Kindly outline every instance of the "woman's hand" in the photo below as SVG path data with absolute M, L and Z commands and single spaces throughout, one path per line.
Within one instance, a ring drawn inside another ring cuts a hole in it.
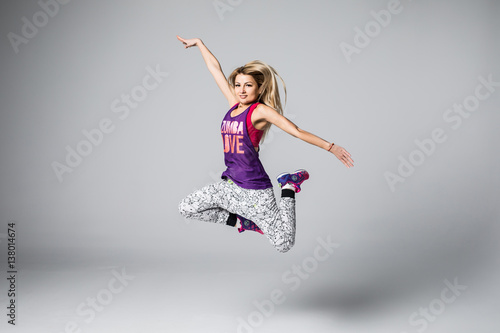
M 339 146 L 335 145 L 333 145 L 329 151 L 330 152 L 334 154 L 345 166 L 349 168 L 354 166 L 354 162 L 351 157 L 350 153 L 348 152 L 343 148 Z
M 190 47 L 197 46 L 198 43 L 202 41 L 201 40 L 197 38 L 191 39 L 186 39 L 182 38 L 179 36 L 177 36 L 177 39 L 182 42 L 185 46 L 186 49 Z
M 177 36 L 177 39 L 185 45 L 185 49 L 195 46 L 197 46 L 200 51 L 203 58 L 208 69 L 214 78 L 219 88 L 228 101 L 230 107 L 237 103 L 238 101 L 234 95 L 233 88 L 229 86 L 226 78 L 218 61 L 215 56 L 211 53 L 204 43 L 199 38 L 187 39 Z

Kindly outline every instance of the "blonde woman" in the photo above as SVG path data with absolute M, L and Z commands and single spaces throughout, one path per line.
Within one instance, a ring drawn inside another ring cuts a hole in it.
M 260 61 L 253 61 L 234 70 L 227 80 L 218 61 L 199 38 L 187 39 L 176 36 L 187 48 L 197 46 L 209 70 L 221 91 L 227 100 L 230 108 L 224 116 L 221 126 L 226 169 L 221 176 L 222 180 L 194 192 L 181 201 L 179 208 L 180 213 L 187 218 L 228 225 L 238 228 L 239 232 L 246 230 L 254 230 L 266 236 L 278 251 L 286 252 L 294 245 L 296 228 L 295 213 L 295 194 L 301 191 L 300 185 L 310 177 L 306 170 L 298 170 L 293 173 L 280 174 L 277 179 L 282 191 L 280 203 L 276 202 L 271 182 L 259 158 L 259 144 L 269 130 L 270 126 L 274 125 L 291 135 L 334 154 L 348 168 L 354 165 L 349 153 L 344 148 L 324 140 L 309 132 L 302 130 L 284 116 L 276 77 L 280 77 L 286 95 L 286 88 L 282 79 L 272 67 Z

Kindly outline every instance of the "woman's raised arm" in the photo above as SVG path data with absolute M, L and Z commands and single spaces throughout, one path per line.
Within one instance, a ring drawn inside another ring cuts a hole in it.
M 349 168 L 354 166 L 354 162 L 351 157 L 350 153 L 342 147 L 329 142 L 311 133 L 301 129 L 288 119 L 271 108 L 265 105 L 259 104 L 252 115 L 252 122 L 257 123 L 263 120 L 276 126 L 291 135 L 311 144 L 326 150 L 336 156 L 345 166 Z
M 233 91 L 229 85 L 227 80 L 217 59 L 209 50 L 199 38 L 189 39 L 185 39 L 178 36 L 176 38 L 184 44 L 186 49 L 194 46 L 198 46 L 204 60 L 208 69 L 214 78 L 217 84 L 221 91 L 228 101 L 230 107 L 238 102 L 234 95 Z

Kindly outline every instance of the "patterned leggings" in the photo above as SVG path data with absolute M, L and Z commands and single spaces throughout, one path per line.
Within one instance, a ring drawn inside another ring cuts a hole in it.
M 226 224 L 230 213 L 234 213 L 253 221 L 268 238 L 273 246 L 280 252 L 286 252 L 291 249 L 295 241 L 296 226 L 295 213 L 295 198 L 282 197 L 278 206 L 272 188 L 257 190 L 242 188 L 230 181 L 224 181 L 207 186 L 192 193 L 182 200 L 179 206 L 179 211 L 184 217 L 213 223 Z

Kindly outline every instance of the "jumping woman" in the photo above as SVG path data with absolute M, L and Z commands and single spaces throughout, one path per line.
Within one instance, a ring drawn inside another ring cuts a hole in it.
M 353 167 L 353 160 L 345 149 L 301 129 L 284 116 L 276 77 L 280 77 L 286 95 L 285 84 L 274 68 L 260 61 L 253 61 L 235 69 L 227 80 L 218 61 L 200 39 L 186 39 L 176 36 L 187 48 L 197 46 L 209 70 L 221 91 L 227 100 L 230 108 L 224 116 L 221 126 L 226 169 L 222 174 L 220 182 L 209 185 L 192 193 L 182 200 L 179 206 L 179 211 L 184 217 L 236 227 L 240 233 L 246 230 L 252 230 L 265 235 L 279 252 L 287 252 L 294 245 L 296 228 L 295 211 L 295 194 L 301 191 L 300 185 L 310 177 L 306 170 L 298 170 L 293 173 L 285 173 L 278 176 L 277 180 L 281 189 L 281 199 L 278 205 L 274 194 L 272 184 L 259 158 L 259 144 L 269 130 L 270 126 L 274 125 L 291 135 L 334 154 L 348 168 Z

